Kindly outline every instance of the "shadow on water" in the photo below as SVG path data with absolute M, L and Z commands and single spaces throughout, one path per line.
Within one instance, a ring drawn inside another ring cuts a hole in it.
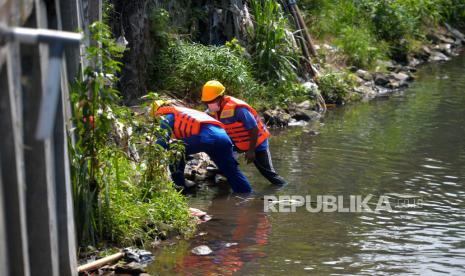
M 465 273 L 465 80 L 465 55 L 447 63 L 426 66 L 419 70 L 417 82 L 406 91 L 391 96 L 389 100 L 378 100 L 353 105 L 331 111 L 317 127 L 319 134 L 314 136 L 307 127 L 288 129 L 275 134 L 270 142 L 275 168 L 289 181 L 289 185 L 278 191 L 267 191 L 269 185 L 252 166 L 241 165 L 259 194 L 306 195 L 374 195 L 375 198 L 386 194 L 413 195 L 422 199 L 423 205 L 414 207 L 393 205 L 392 210 L 373 213 L 309 212 L 303 207 L 292 213 L 264 213 L 261 195 L 249 199 L 206 191 L 191 199 L 191 205 L 206 210 L 214 219 L 201 225 L 198 233 L 204 234 L 190 241 L 183 241 L 156 251 L 156 260 L 149 269 L 155 274 L 204 275 L 229 275 L 233 274 L 254 275 L 355 274 L 425 274 L 449 273 L 458 275 Z M 214 253 L 207 256 L 196 256 L 189 252 L 193 247 L 204 244 L 210 246 Z

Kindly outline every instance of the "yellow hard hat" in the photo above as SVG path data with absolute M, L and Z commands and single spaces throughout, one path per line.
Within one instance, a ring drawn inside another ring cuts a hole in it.
M 201 101 L 206 102 L 212 101 L 213 100 L 224 93 L 225 89 L 225 88 L 219 81 L 213 80 L 209 80 L 211 81 L 206 82 L 202 89 L 202 94 Z
M 158 109 L 162 106 L 170 103 L 170 101 L 160 100 L 155 100 L 152 104 L 151 110 L 150 112 L 151 116 L 155 116 Z

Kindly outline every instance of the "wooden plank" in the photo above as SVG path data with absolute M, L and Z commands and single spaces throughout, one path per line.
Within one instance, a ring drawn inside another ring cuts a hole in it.
M 3 191 L 6 188 L 2 180 L 2 176 L 1 157 L 0 160 L 0 256 L 5 256 L 0 259 L 0 267 L 5 275 L 9 275 L 9 256 L 7 255 L 8 249 L 8 238 L 6 233 L 6 229 L 5 211 L 8 210 L 8 206 L 4 205 L 4 200 L 3 202 L 4 195 Z M 8 91 L 8 86 L 6 66 L 0 65 L 0 91 Z M 2 155 L 0 150 L 0 156 Z
M 56 10 L 61 11 L 57 14 L 59 15 L 58 22 L 58 29 L 61 29 L 65 31 L 76 32 L 80 28 L 79 24 L 78 15 L 78 6 L 77 1 L 62 0 L 58 0 Z M 73 81 L 76 76 L 77 78 L 79 67 L 79 63 L 80 55 L 79 48 L 67 47 L 65 48 L 66 66 L 66 71 L 69 81 Z
M 68 76 L 74 77 L 77 73 L 79 60 L 79 48 L 66 49 L 62 64 L 61 79 L 61 92 L 59 100 L 55 122 L 54 136 L 55 156 L 55 176 L 57 205 L 59 260 L 59 269 L 60 275 L 77 275 L 76 237 L 75 232 L 73 203 L 67 139 L 67 125 L 71 120 L 71 105 L 69 97 L 68 80 Z M 58 29 L 73 31 L 77 28 L 77 6 L 76 2 L 55 0 L 55 9 L 57 12 L 57 26 L 52 26 Z M 65 14 L 62 14 L 63 10 Z
M 10 43 L 8 47 L 7 64 L 6 62 L 7 78 L 2 75 L 1 80 L 8 79 L 8 89 L 3 90 L 3 84 L 0 95 L 0 133 L 0 149 L 1 153 L 0 157 L 3 171 L 2 180 L 3 183 L 8 183 L 8 189 L 4 189 L 4 203 L 6 212 L 5 217 L 8 222 L 6 226 L 6 234 L 8 238 L 8 253 L 10 265 L 10 271 L 11 275 L 30 276 L 26 219 L 25 178 L 23 152 L 22 117 L 20 113 L 21 105 L 20 97 L 21 93 L 20 79 L 21 73 L 19 54 L 19 47 L 17 43 Z M 3 91 L 8 91 L 8 93 L 3 93 Z
M 39 109 L 39 105 L 42 95 L 42 72 L 41 68 L 45 68 L 43 56 L 48 56 L 36 45 L 21 45 L 21 66 L 23 70 L 22 78 L 23 82 L 24 128 L 25 155 L 26 178 L 27 217 L 31 275 L 46 275 L 55 276 L 59 275 L 58 262 L 57 228 L 54 172 L 53 171 L 54 160 L 53 145 L 51 140 L 39 141 L 34 137 Z M 37 18 L 44 18 L 44 10 L 39 8 L 29 22 L 28 27 L 37 28 Z M 41 7 L 42 3 L 37 3 L 36 7 Z
M 64 111 L 63 104 L 69 103 L 60 96 L 59 106 L 54 133 L 55 159 L 55 174 L 57 209 L 59 248 L 59 265 L 60 275 L 77 275 L 76 269 L 77 265 L 76 248 L 76 241 L 74 221 L 71 180 L 70 179 L 70 171 L 64 117 Z
M 57 233 L 57 227 L 54 195 L 54 178 L 51 169 L 53 162 L 52 146 L 50 139 L 43 141 L 39 141 L 34 138 L 35 133 L 36 119 L 38 115 L 40 98 L 42 90 L 39 84 L 41 83 L 40 76 L 39 50 L 37 46 L 22 46 L 21 50 L 22 54 L 23 64 L 22 68 L 26 68 L 26 61 L 32 70 L 23 74 L 23 78 L 26 82 L 25 88 L 23 93 L 24 97 L 24 133 L 26 149 L 25 154 L 27 193 L 26 191 L 27 205 L 27 215 L 29 246 L 31 270 L 31 275 L 58 275 L 58 265 L 57 261 L 58 253 L 56 241 Z

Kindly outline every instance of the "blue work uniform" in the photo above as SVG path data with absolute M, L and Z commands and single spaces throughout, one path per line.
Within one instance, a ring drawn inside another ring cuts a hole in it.
M 255 152 L 255 157 L 254 164 L 261 174 L 269 181 L 273 184 L 280 186 L 286 185 L 287 183 L 275 170 L 272 163 L 271 154 L 269 150 L 269 143 L 267 137 L 260 145 L 256 147 Z M 227 124 L 231 124 L 239 121 L 243 123 L 244 127 L 248 130 L 250 130 L 257 127 L 257 123 L 252 113 L 245 107 L 237 107 L 234 112 L 234 116 L 226 118 L 221 118 L 219 119 L 222 123 Z
M 247 193 L 252 192 L 252 188 L 247 178 L 240 170 L 238 164 L 233 155 L 233 144 L 223 128 L 212 124 L 203 124 L 198 135 L 194 135 L 182 139 L 185 145 L 185 151 L 186 155 L 189 155 L 205 151 L 226 177 L 233 191 L 239 193 Z M 185 166 L 184 157 L 178 164 L 176 169 L 172 171 L 172 178 L 175 183 L 180 186 L 185 186 L 184 170 Z M 172 113 L 165 115 L 161 124 L 161 128 L 167 132 L 168 139 L 171 135 L 174 127 L 175 117 Z M 156 142 L 165 148 L 169 147 L 161 138 Z

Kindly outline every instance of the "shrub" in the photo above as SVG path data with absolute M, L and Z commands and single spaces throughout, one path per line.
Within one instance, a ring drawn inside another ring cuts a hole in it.
M 335 41 L 336 44 L 341 50 L 348 58 L 349 63 L 358 67 L 371 67 L 377 59 L 385 59 L 386 46 L 381 43 L 378 47 L 375 47 L 376 43 L 376 39 L 375 39 L 370 31 L 366 29 L 355 28 L 351 26 L 347 26 L 341 30 L 341 33 Z
M 253 41 L 250 50 L 256 77 L 265 82 L 279 82 L 292 81 L 296 80 L 296 65 L 300 57 L 294 46 L 292 33 L 287 31 L 288 26 L 286 17 L 277 1 L 271 0 L 267 1 L 255 0 L 250 1 L 252 15 L 255 21 L 254 28 Z
M 125 143 L 121 143 L 117 129 L 121 128 L 129 134 L 132 129 L 141 128 L 128 108 L 118 106 L 119 94 L 114 87 L 117 80 L 114 76 L 119 72 L 121 64 L 115 58 L 121 57 L 123 49 L 115 43 L 107 26 L 101 22 L 95 22 L 90 27 L 93 39 L 102 46 L 88 46 L 86 57 L 89 65 L 84 71 L 84 76 L 73 85 L 71 91 L 71 99 L 73 106 L 73 122 L 76 127 L 69 140 L 69 149 L 76 227 L 79 245 L 83 246 L 103 242 L 116 242 L 122 245 L 127 245 L 165 234 L 169 231 L 177 231 L 187 236 L 194 227 L 187 208 L 186 199 L 175 190 L 166 173 L 167 165 L 177 156 L 181 148 L 177 146 L 167 152 L 155 143 L 157 135 L 161 131 L 158 122 L 153 120 L 146 123 L 143 131 L 123 136 Z M 134 148 L 129 145 L 138 145 L 139 157 L 134 158 Z
M 343 72 L 333 72 L 329 72 L 321 75 L 318 81 L 318 85 L 322 95 L 326 103 L 344 104 L 350 97 L 350 94 L 355 84 L 353 80 L 347 73 Z
M 206 46 L 198 44 L 179 41 L 172 44 L 169 48 L 156 58 L 155 64 L 153 81 L 155 84 L 155 89 L 167 92 L 181 98 L 187 98 L 196 101 L 200 99 L 202 85 L 209 80 L 215 79 L 223 83 L 226 87 L 228 93 L 236 96 L 250 98 L 257 94 L 259 90 L 259 85 L 253 78 L 249 64 L 245 59 L 239 56 L 228 48 L 223 46 Z

